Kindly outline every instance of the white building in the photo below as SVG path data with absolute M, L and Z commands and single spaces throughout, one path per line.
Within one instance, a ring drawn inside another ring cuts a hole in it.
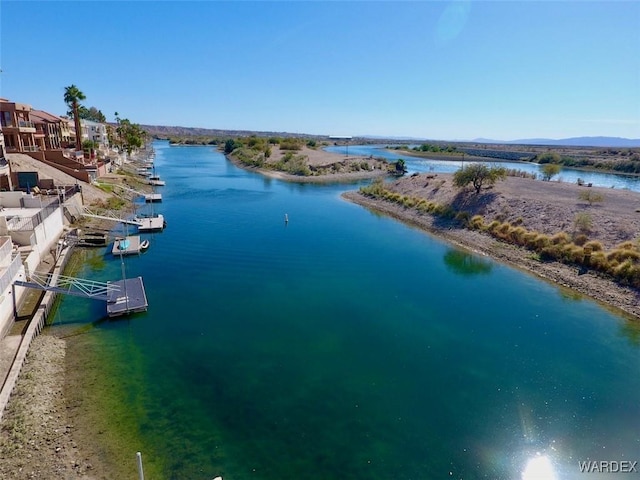
M 0 192 L 0 335 L 4 336 L 11 325 L 13 317 L 13 289 L 15 288 L 16 302 L 18 306 L 26 292 L 25 287 L 13 287 L 13 282 L 17 279 L 25 280 L 25 268 L 32 273 L 49 253 L 56 250 L 58 240 L 63 233 L 64 225 L 63 208 L 57 196 L 50 197 L 36 196 L 18 191 L 14 192 Z
M 82 140 L 90 140 L 96 143 L 99 151 L 107 152 L 109 148 L 109 143 L 106 125 L 104 124 L 87 120 L 81 119 L 82 136 Z

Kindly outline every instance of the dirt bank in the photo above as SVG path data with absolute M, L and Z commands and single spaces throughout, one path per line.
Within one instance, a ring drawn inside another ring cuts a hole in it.
M 576 234 L 575 215 L 588 215 L 591 223 L 588 239 L 601 241 L 608 249 L 626 241 L 637 241 L 640 231 L 640 194 L 623 190 L 601 189 L 588 189 L 603 195 L 603 201 L 592 205 L 579 199 L 579 193 L 587 188 L 572 184 L 510 177 L 477 195 L 471 192 L 462 192 L 452 184 L 452 176 L 444 174 L 432 175 L 421 174 L 388 182 L 387 187 L 394 192 L 423 198 L 444 205 L 452 205 L 473 215 L 483 215 L 487 221 L 495 220 L 512 222 L 530 230 L 551 235 L 563 231 L 571 235 Z M 499 241 L 487 234 L 462 228 L 454 221 L 445 221 L 414 209 L 379 199 L 373 199 L 356 192 L 344 193 L 346 199 L 417 226 L 454 244 L 510 264 L 555 283 L 582 293 L 640 320 L 640 293 L 635 289 L 622 286 L 605 276 L 590 270 L 581 272 L 578 267 L 555 262 L 540 262 L 529 250 Z

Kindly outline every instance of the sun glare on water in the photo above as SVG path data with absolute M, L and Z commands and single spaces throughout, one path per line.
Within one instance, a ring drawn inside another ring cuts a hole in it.
M 549 458 L 544 455 L 539 455 L 529 459 L 523 472 L 522 473 L 522 480 L 557 480 L 557 478 L 552 464 Z

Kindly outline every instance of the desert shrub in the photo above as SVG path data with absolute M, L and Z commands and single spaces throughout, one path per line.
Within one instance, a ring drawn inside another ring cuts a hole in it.
M 584 234 L 580 233 L 580 234 L 575 235 L 573 239 L 573 242 L 575 245 L 582 246 L 586 244 L 588 240 L 588 237 Z
M 593 240 L 589 241 L 583 245 L 583 247 L 588 248 L 589 248 L 594 252 L 599 252 L 604 251 L 604 248 L 601 242 Z
M 519 245 L 525 245 L 526 241 L 525 242 L 525 238 L 527 231 L 526 229 L 520 226 L 519 226 L 512 229 L 509 234 L 509 239 L 513 242 Z
M 501 224 L 502 223 L 497 220 L 493 220 L 490 224 L 486 226 L 487 231 L 492 232 L 494 232 Z
M 638 248 L 637 244 L 636 244 L 632 241 L 626 241 L 616 246 L 616 249 L 629 250 L 633 250 Z
M 574 226 L 576 230 L 583 233 L 587 233 L 591 231 L 592 223 L 592 218 L 589 214 L 584 212 L 580 212 L 575 215 L 574 222 Z
M 556 163 L 560 163 L 561 158 L 559 154 L 555 152 L 546 152 L 535 156 L 534 160 L 538 162 L 536 163 L 543 164 Z
M 518 169 L 505 169 L 505 172 L 506 176 L 523 178 L 527 178 L 536 179 L 538 174 L 534 173 L 526 172 L 526 171 Z
M 611 272 L 614 277 L 624 280 L 630 283 L 640 278 L 640 268 L 630 260 L 626 260 L 613 268 Z
M 540 256 L 540 259 L 545 261 L 552 260 L 558 260 L 562 258 L 563 252 L 561 247 L 557 245 L 550 244 L 541 248 L 539 252 Z
M 605 255 L 603 251 L 595 251 L 590 257 L 589 264 L 591 267 L 601 271 L 606 271 L 608 263 Z
M 550 238 L 551 243 L 555 245 L 562 245 L 567 244 L 571 242 L 570 236 L 566 233 L 564 232 L 560 232 L 555 234 Z
M 591 190 L 587 189 L 580 192 L 578 198 L 589 203 L 589 205 L 593 205 L 593 203 L 600 202 L 604 202 L 604 197 L 601 193 Z
M 359 192 L 367 196 L 376 196 L 374 197 L 381 196 L 385 190 L 383 180 L 380 178 L 376 178 L 369 186 L 360 187 Z
M 280 141 L 280 149 L 283 150 L 292 150 L 296 151 L 301 149 L 302 147 L 301 143 L 298 139 L 292 138 L 287 138 Z
M 420 212 L 424 213 L 428 213 L 431 211 L 432 207 L 432 203 L 425 200 L 422 201 L 417 204 L 417 208 Z
M 562 247 L 562 256 L 564 260 L 570 262 L 579 264 L 583 262 L 584 258 L 584 249 L 581 247 L 574 244 L 567 244 Z
M 462 224 L 466 226 L 469 225 L 470 219 L 470 215 L 468 212 L 464 211 L 460 211 L 455 215 L 455 219 Z
M 535 231 L 527 231 L 524 236 L 524 244 L 527 248 L 532 249 L 535 247 L 535 240 L 539 233 Z
M 550 238 L 545 234 L 540 233 L 534 238 L 533 243 L 536 249 L 540 250 L 547 246 L 551 245 Z
M 412 208 L 417 203 L 414 198 L 407 196 L 405 196 L 402 200 L 402 205 L 407 208 Z
M 504 236 L 508 235 L 511 228 L 511 226 L 509 222 L 504 222 L 496 228 L 497 232 Z
M 476 215 L 471 218 L 471 219 L 469 223 L 469 226 L 474 229 L 478 229 L 479 230 L 483 228 L 484 224 L 484 220 L 482 216 L 480 215 Z
M 629 260 L 637 261 L 640 260 L 640 252 L 630 249 L 624 249 L 616 248 L 606 254 L 606 257 L 609 262 L 617 261 L 618 262 L 623 262 Z

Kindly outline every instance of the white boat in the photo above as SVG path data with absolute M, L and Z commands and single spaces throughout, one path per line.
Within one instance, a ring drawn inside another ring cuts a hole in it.
M 140 243 L 140 251 L 145 251 L 149 248 L 150 244 L 149 240 L 146 239 Z

